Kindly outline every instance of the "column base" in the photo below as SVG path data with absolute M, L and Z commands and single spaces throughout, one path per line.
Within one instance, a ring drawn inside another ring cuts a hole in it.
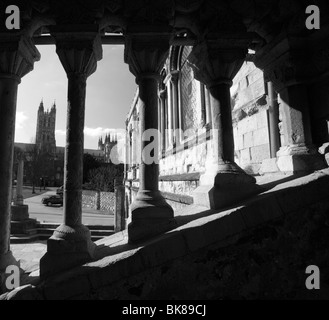
M 326 168 L 325 162 L 322 156 L 319 154 L 314 146 L 307 146 L 303 144 L 301 145 L 295 145 L 282 147 L 277 154 L 278 159 L 277 164 L 280 171 L 285 173 L 294 174 L 303 172 L 308 173 L 312 172 Z
M 23 221 L 29 219 L 28 205 L 12 205 L 11 208 L 11 221 Z
M 261 192 L 262 188 L 256 185 L 256 179 L 253 177 L 245 173 L 237 164 L 230 162 L 224 163 L 217 165 L 217 170 L 207 171 L 200 179 L 200 186 L 193 193 L 194 204 L 205 207 L 209 209 L 215 209 L 215 210 L 229 207 L 236 204 L 241 201 L 246 199 Z
M 165 200 L 159 191 L 153 191 L 141 190 L 138 194 L 136 199 L 132 205 L 131 210 L 131 222 L 128 226 L 128 238 L 130 243 L 135 243 L 143 241 L 164 233 L 173 229 L 177 226 L 176 220 L 174 218 L 174 212 L 172 208 Z
M 47 252 L 40 261 L 40 279 L 43 280 L 51 276 L 64 271 L 84 264 L 93 260 L 96 246 L 91 240 L 91 234 L 88 228 L 82 225 L 72 228 L 65 225 L 60 225 L 55 231 L 52 237 L 47 242 Z
M 218 164 L 214 164 L 209 166 L 206 171 L 200 178 L 200 185 L 203 186 L 208 185 L 225 186 L 229 184 L 235 183 L 250 184 L 256 184 L 256 179 L 249 175 L 234 162 L 224 162 L 224 161 Z
M 20 263 L 14 257 L 11 251 L 9 251 L 5 254 L 0 254 L 0 293 L 4 293 L 8 291 L 8 290 L 6 287 L 6 281 L 10 274 L 6 274 L 6 270 L 8 266 L 18 266 L 16 267 L 20 268 Z

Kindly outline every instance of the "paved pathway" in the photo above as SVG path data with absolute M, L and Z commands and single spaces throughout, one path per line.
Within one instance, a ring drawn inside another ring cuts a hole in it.
M 39 263 L 42 256 L 46 253 L 47 249 L 46 241 L 36 241 L 36 242 L 24 244 L 11 244 L 11 249 L 15 258 L 20 262 L 20 266 L 25 274 L 22 278 L 22 284 L 26 283 L 26 275 L 36 271 L 39 269 Z M 24 203 L 29 206 L 29 212 L 30 218 L 36 219 L 40 222 L 53 223 L 62 223 L 63 217 L 63 207 L 59 207 L 55 206 L 51 207 L 44 206 L 41 202 L 42 198 L 48 195 L 53 195 L 57 193 L 53 190 L 41 195 L 35 196 L 24 200 Z M 110 215 L 93 209 L 83 208 L 83 224 L 88 225 L 106 225 L 113 226 L 114 222 L 114 218 L 113 213 Z

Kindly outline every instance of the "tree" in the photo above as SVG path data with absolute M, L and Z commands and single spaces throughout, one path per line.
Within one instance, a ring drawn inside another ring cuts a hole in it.
M 123 177 L 123 172 L 124 170 L 123 165 L 104 164 L 100 167 L 95 169 L 90 170 L 89 173 L 89 179 L 88 188 L 91 189 L 99 191 L 110 192 L 114 192 L 114 183 L 115 179 L 122 179 Z
M 89 181 L 89 171 L 99 168 L 101 165 L 99 161 L 96 158 L 89 154 L 84 154 L 83 159 L 83 183 L 88 183 Z
M 43 176 L 44 172 L 44 166 L 47 161 L 46 160 L 44 155 L 41 151 L 36 144 L 32 144 L 27 148 L 26 152 L 26 156 L 28 163 L 27 170 L 27 174 L 29 177 L 32 183 L 32 192 L 34 195 L 35 191 L 35 187 L 40 180 Z

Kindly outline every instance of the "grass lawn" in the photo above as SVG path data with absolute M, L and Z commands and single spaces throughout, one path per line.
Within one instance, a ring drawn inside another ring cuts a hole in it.
M 40 193 L 40 187 L 35 187 L 35 191 L 34 195 L 32 192 L 32 187 L 26 186 L 24 186 L 23 189 L 23 198 L 25 199 L 29 198 L 46 193 L 46 192 L 50 191 L 49 189 L 43 190 L 43 187 Z M 16 193 L 16 187 L 13 187 L 13 195 L 17 194 Z

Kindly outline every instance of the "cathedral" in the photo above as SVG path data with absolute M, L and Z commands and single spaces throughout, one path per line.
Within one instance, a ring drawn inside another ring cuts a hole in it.
M 40 103 L 37 114 L 37 120 L 35 144 L 15 143 L 16 150 L 22 150 L 26 156 L 26 166 L 24 178 L 24 183 L 32 185 L 34 179 L 34 183 L 39 186 L 40 183 L 45 186 L 56 187 L 63 185 L 64 177 L 64 165 L 65 147 L 56 146 L 55 132 L 56 126 L 56 103 L 54 102 L 50 109 L 45 109 L 43 99 Z M 95 149 L 84 149 L 84 154 L 89 154 L 101 162 L 106 162 L 106 155 L 109 155 L 115 143 L 107 135 L 103 148 Z
M 100 138 L 98 144 L 98 150 L 103 152 L 104 156 L 103 157 L 103 161 L 106 163 L 110 163 L 111 161 L 111 153 L 112 155 L 112 161 L 113 159 L 113 155 L 114 149 L 117 145 L 118 143 L 118 139 L 117 134 L 112 134 L 112 137 L 110 133 L 106 135 L 103 143 L 103 137 Z
M 37 125 L 36 134 L 36 144 L 39 150 L 42 150 L 47 153 L 54 155 L 56 152 L 55 128 L 56 126 L 56 103 L 53 104 L 50 110 L 45 111 L 43 101 L 42 99 L 38 111 Z

